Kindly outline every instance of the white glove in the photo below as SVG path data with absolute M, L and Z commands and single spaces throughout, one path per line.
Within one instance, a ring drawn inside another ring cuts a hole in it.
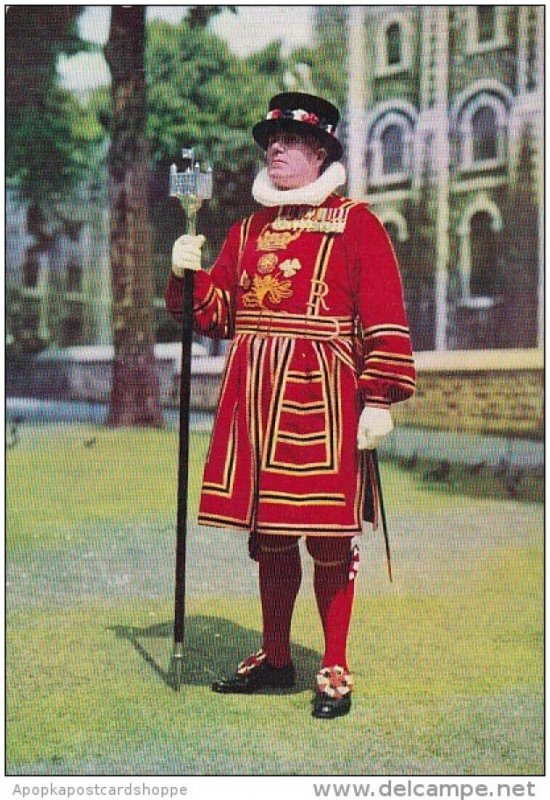
M 381 441 L 394 427 L 389 409 L 366 406 L 363 410 L 360 417 L 358 426 L 357 441 L 358 449 L 376 449 Z
M 201 268 L 201 248 L 205 240 L 203 235 L 194 236 L 186 234 L 176 240 L 172 252 L 172 272 L 179 278 L 183 277 L 185 269 L 196 271 Z

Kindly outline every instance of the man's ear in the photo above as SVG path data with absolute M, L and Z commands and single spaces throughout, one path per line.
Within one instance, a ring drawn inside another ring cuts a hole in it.
M 324 148 L 319 148 L 317 151 L 317 156 L 320 166 L 324 165 L 327 159 L 328 155 L 328 151 Z

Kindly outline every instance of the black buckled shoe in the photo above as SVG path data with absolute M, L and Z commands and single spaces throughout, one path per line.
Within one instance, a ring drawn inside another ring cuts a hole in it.
M 348 672 L 339 666 L 322 668 L 317 675 L 317 691 L 313 701 L 314 705 L 312 715 L 317 718 L 326 719 L 331 719 L 348 714 L 351 708 L 351 694 L 353 687 L 353 681 Z
M 216 680 L 212 683 L 212 690 L 219 693 L 242 693 L 246 694 L 268 688 L 281 689 L 294 687 L 295 683 L 295 671 L 292 663 L 281 668 L 273 667 L 267 660 L 264 651 L 260 650 L 239 664 L 236 673 L 229 677 Z

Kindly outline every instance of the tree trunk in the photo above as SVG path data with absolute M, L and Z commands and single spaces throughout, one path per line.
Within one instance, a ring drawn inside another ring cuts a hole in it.
M 146 91 L 144 67 L 145 33 L 145 6 L 112 6 L 110 34 L 104 51 L 112 73 L 112 121 L 109 160 L 111 229 L 110 236 L 113 301 L 114 352 L 113 383 L 108 424 L 115 426 L 139 425 L 161 427 L 163 423 L 159 385 L 154 356 L 154 286 L 151 235 L 148 211 L 149 152 L 145 134 L 146 120 Z

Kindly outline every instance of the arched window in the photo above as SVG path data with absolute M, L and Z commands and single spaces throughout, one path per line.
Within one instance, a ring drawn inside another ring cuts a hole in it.
M 496 159 L 498 156 L 497 139 L 498 131 L 498 124 L 495 109 L 489 106 L 482 106 L 476 110 L 471 119 L 472 142 L 473 148 L 473 161 L 475 162 L 490 159 Z
M 384 131 L 381 138 L 382 150 L 382 170 L 384 175 L 392 175 L 405 172 L 404 145 L 404 141 L 403 128 L 395 124 L 391 124 Z
M 459 265 L 461 284 L 461 305 L 472 308 L 487 308 L 498 302 L 499 286 L 499 268 L 501 241 L 503 226 L 502 216 L 497 205 L 483 192 L 473 200 L 465 210 L 457 231 L 460 238 Z
M 508 124 L 508 109 L 509 97 L 504 93 L 499 93 L 496 87 L 490 90 L 482 90 L 475 94 L 463 98 L 461 104 L 451 110 L 451 128 L 455 129 L 457 138 L 457 164 L 459 171 L 492 169 L 505 165 L 507 148 L 506 135 Z
M 374 36 L 375 53 L 374 66 L 376 76 L 388 76 L 411 69 L 412 63 L 413 31 L 411 17 L 409 13 L 401 11 L 390 12 L 386 11 L 382 15 L 373 32 Z
M 373 186 L 406 182 L 412 179 L 413 159 L 413 132 L 415 121 L 415 110 L 404 103 L 401 107 L 389 103 L 383 104 L 373 112 L 375 119 L 370 126 L 367 156 L 366 160 L 368 167 L 368 180 Z
M 402 62 L 401 52 L 401 27 L 398 22 L 392 22 L 386 30 L 386 63 L 393 66 Z
M 494 222 L 490 214 L 485 211 L 479 211 L 473 215 L 470 221 L 470 277 L 469 294 L 471 298 L 494 298 L 496 294 L 496 288 L 495 281 L 497 273 L 497 244 L 494 229 Z
M 496 37 L 496 10 L 494 6 L 477 6 L 476 10 L 477 18 L 477 30 L 478 34 L 477 38 L 479 43 L 492 42 Z
M 467 23 L 465 49 L 469 54 L 484 52 L 508 46 L 507 20 L 508 8 L 503 6 L 468 6 L 467 11 Z

